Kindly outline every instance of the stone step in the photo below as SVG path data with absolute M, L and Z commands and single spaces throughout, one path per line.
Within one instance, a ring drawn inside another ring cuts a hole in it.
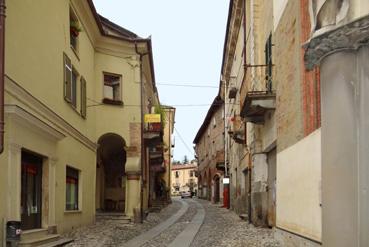
M 48 235 L 48 230 L 43 228 L 38 228 L 40 229 L 34 229 L 22 231 L 21 237 L 21 241 L 26 241 L 32 239 L 44 237 Z
M 52 247 L 63 246 L 74 241 L 73 239 L 67 238 L 61 238 L 57 240 L 49 243 L 43 244 L 37 247 Z
M 47 234 L 46 236 L 42 236 L 26 239 L 28 240 L 22 240 L 20 241 L 18 246 L 23 247 L 36 247 L 40 246 L 57 241 L 59 240 L 60 236 L 59 234 Z
M 97 213 L 96 216 L 96 220 L 99 221 L 107 221 L 109 220 L 117 222 L 124 224 L 128 224 L 131 223 L 131 218 L 125 215 L 126 214 L 118 213 Z

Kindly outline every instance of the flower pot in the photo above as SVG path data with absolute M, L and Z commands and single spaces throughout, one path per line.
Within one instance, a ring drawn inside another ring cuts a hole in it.
M 75 37 L 78 37 L 79 35 L 79 31 L 75 28 L 71 27 L 70 29 L 70 33 Z

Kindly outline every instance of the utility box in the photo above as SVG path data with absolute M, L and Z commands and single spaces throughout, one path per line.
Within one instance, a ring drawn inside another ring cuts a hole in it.
M 15 241 L 20 241 L 21 231 L 21 222 L 19 221 L 8 221 L 6 224 L 6 241 L 12 242 Z

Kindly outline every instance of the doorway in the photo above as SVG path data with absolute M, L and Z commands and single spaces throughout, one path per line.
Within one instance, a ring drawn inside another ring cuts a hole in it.
M 42 157 L 33 154 L 22 150 L 21 157 L 21 230 L 27 230 L 32 229 L 41 228 L 42 190 L 42 165 L 43 161 Z
M 214 203 L 219 203 L 220 201 L 220 178 L 217 174 L 214 178 Z
M 269 152 L 268 152 L 267 156 L 268 170 L 268 227 L 272 227 L 276 225 L 276 148 L 274 148 L 274 149 Z
M 97 159 L 96 189 L 96 210 L 103 212 L 117 212 L 124 213 L 125 209 L 125 194 L 126 178 L 125 173 L 126 153 L 124 148 L 126 147 L 125 141 L 121 136 L 113 133 L 107 133 L 99 138 L 98 142 Z

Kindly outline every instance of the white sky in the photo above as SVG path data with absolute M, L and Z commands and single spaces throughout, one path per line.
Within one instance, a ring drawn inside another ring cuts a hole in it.
M 229 5 L 229 0 L 93 0 L 98 13 L 112 21 L 144 38 L 152 36 L 155 72 L 157 86 L 161 103 L 176 107 L 175 127 L 178 132 L 174 131 L 175 139 L 175 148 L 173 154 L 175 160 L 182 160 L 185 154 L 189 159 L 193 159 L 193 146 L 192 142 L 203 121 L 212 101 L 218 92 L 218 88 L 171 87 L 159 84 L 163 83 L 219 86 L 220 74 L 226 25 Z M 185 105 L 201 105 L 206 106 L 182 106 Z M 184 143 L 180 140 L 182 136 Z

